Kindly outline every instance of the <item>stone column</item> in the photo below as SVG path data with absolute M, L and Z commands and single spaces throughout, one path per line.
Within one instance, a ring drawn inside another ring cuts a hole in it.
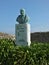
M 15 33 L 16 45 L 29 46 L 30 46 L 31 43 L 30 38 L 30 24 L 26 23 L 27 24 L 16 24 L 15 27 Z

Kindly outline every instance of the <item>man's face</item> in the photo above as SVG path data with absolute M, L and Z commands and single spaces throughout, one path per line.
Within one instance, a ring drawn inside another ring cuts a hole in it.
M 25 11 L 24 10 L 20 10 L 20 14 L 23 15 L 25 15 Z

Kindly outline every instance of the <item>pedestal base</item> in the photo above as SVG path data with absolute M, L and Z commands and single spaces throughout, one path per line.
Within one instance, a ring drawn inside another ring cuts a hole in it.
M 16 24 L 15 27 L 15 33 L 16 43 L 17 45 L 30 46 L 30 42 L 31 44 L 30 39 L 30 24 Z

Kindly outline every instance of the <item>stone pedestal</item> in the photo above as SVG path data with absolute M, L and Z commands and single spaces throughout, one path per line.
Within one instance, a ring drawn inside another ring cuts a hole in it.
M 30 39 L 30 24 L 26 23 L 28 24 L 16 24 L 15 27 L 15 32 L 16 44 L 19 45 L 26 46 L 30 46 L 30 42 L 31 44 Z

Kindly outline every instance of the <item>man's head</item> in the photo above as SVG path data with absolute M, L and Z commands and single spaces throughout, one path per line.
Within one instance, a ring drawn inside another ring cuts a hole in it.
M 21 15 L 25 15 L 25 9 L 20 9 L 20 13 Z

